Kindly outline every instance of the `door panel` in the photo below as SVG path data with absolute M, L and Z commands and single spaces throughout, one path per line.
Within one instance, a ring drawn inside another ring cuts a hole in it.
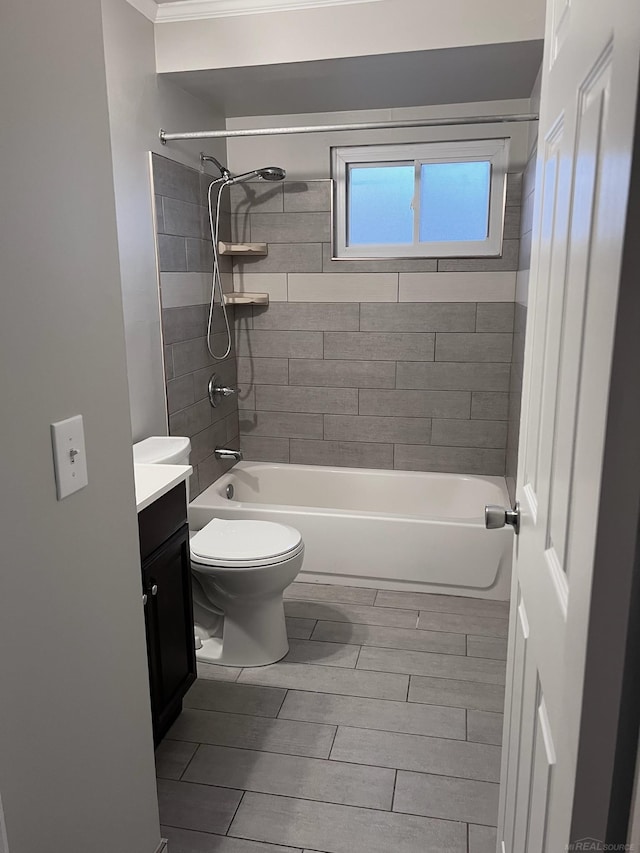
M 521 443 L 525 451 L 522 470 L 524 486 L 527 490 L 530 512 L 536 515 L 538 485 L 540 477 L 539 464 L 541 457 L 539 443 L 542 434 L 541 427 L 542 408 L 541 403 L 543 377 L 549 375 L 548 363 L 549 357 L 546 352 L 549 325 L 555 316 L 553 302 L 554 293 L 540 286 L 535 293 L 535 301 L 530 312 L 527 332 L 533 343 L 528 366 L 545 362 L 545 371 L 528 370 L 529 404 L 532 415 L 537 414 L 537 419 L 533 417 L 530 429 L 524 419 L 521 427 L 523 434 Z M 564 120 L 562 115 L 557 118 L 543 143 L 538 146 L 542 156 L 538 168 L 540 191 L 540 230 L 537 259 L 537 275 L 543 280 L 550 278 L 552 264 L 564 263 L 565 237 L 568 205 L 563 204 L 563 195 L 560 191 L 561 162 L 560 157 L 564 134 Z M 558 246 L 562 255 L 558 260 L 557 253 Z M 553 366 L 549 374 L 553 378 Z M 553 338 L 547 346 L 552 346 Z
M 544 699 L 541 695 L 541 689 L 538 683 L 538 692 L 539 698 L 535 720 L 535 725 L 533 755 L 533 770 L 531 784 L 531 801 L 526 846 L 522 849 L 529 853 L 541 853 L 545 850 L 546 828 L 546 823 L 552 771 L 555 763 L 555 751 L 553 743 L 553 737 Z
M 570 231 L 568 241 L 568 260 L 564 291 L 566 295 L 560 335 L 561 353 L 558 372 L 559 378 L 555 402 L 549 401 L 548 410 L 554 414 L 550 472 L 550 490 L 546 548 L 554 551 L 554 561 L 567 573 L 567 542 L 574 463 L 574 444 L 577 428 L 578 399 L 583 380 L 582 371 L 582 359 L 584 348 L 585 315 L 589 281 L 588 275 L 596 197 L 596 184 L 601 165 L 601 139 L 605 110 L 605 100 L 610 80 L 610 51 L 608 47 L 603 61 L 599 61 L 582 91 L 576 138 L 575 170 Z

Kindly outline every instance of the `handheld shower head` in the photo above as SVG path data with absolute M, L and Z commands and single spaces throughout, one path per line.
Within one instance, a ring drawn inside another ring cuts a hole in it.
M 274 182 L 284 180 L 286 173 L 284 169 L 274 166 L 270 166 L 254 170 L 235 176 L 229 178 L 227 183 L 232 184 L 247 181 L 257 177 L 267 181 Z
M 258 170 L 258 176 L 265 180 L 274 182 L 283 180 L 286 176 L 286 171 L 280 167 L 270 166 Z

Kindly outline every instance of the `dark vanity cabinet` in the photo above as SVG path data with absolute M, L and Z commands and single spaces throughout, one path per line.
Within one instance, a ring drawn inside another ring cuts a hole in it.
M 183 698 L 196 677 L 189 544 L 185 484 L 181 483 L 141 512 L 138 517 L 142 567 L 142 583 L 148 656 L 154 739 L 157 746 L 181 711 Z

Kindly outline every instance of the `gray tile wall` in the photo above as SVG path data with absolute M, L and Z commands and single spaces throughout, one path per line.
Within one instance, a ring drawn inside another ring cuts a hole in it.
M 210 406 L 206 387 L 214 370 L 225 384 L 237 385 L 235 347 L 227 359 L 215 362 L 207 352 L 206 337 L 208 314 L 208 280 L 212 267 L 212 251 L 206 203 L 210 177 L 154 153 L 153 172 L 156 207 L 159 271 L 161 280 L 162 322 L 165 356 L 166 387 L 170 434 L 190 436 L 192 444 L 192 462 L 194 470 L 190 485 L 192 498 L 207 487 L 231 466 L 214 458 L 213 451 L 219 445 L 238 447 L 239 438 L 238 403 L 235 397 L 225 398 L 216 410 Z M 214 312 L 213 339 L 214 351 L 224 351 L 226 343 L 225 329 L 221 311 L 217 306 Z M 221 223 L 221 239 L 230 239 L 230 228 L 228 193 L 224 193 Z M 232 271 L 229 257 L 221 260 L 222 272 L 228 274 Z M 229 312 L 233 331 L 233 310 Z M 167 283 L 163 294 L 163 280 Z
M 241 390 L 240 432 L 242 446 L 248 458 L 314 464 L 504 474 L 513 315 L 513 304 L 473 303 L 388 304 L 366 303 L 273 303 L 269 306 L 238 309 L 238 379 Z M 500 332 L 475 331 L 494 307 Z M 328 329 L 350 327 L 350 331 L 317 331 L 320 317 Z M 394 330 L 385 332 L 361 331 L 373 325 Z M 417 322 L 434 331 L 416 332 Z
M 514 319 L 515 272 L 518 268 L 521 175 L 509 175 L 504 255 L 500 259 L 331 261 L 330 234 L 330 181 L 235 185 L 231 190 L 232 238 L 268 243 L 268 256 L 234 259 L 234 289 L 270 291 L 270 306 L 236 309 L 241 445 L 248 459 L 313 464 L 504 475 Z M 451 301 L 401 301 L 401 274 L 424 274 L 434 286 L 455 284 L 457 293 Z M 501 301 L 483 301 L 493 272 L 498 293 L 505 278 L 513 281 L 512 293 Z
M 528 291 L 535 189 L 536 147 L 534 147 L 523 176 L 522 189 L 521 246 L 514 314 L 514 330 L 512 360 L 509 390 L 508 423 L 506 465 L 506 479 L 511 499 L 515 502 L 515 490 L 518 456 L 525 341 L 525 335 L 527 315 Z

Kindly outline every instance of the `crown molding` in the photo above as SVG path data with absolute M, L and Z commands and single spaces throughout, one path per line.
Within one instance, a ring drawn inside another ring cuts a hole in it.
M 150 21 L 155 22 L 157 18 L 158 4 L 153 0 L 128 0 L 129 4 L 132 6 L 145 17 L 149 19 Z
M 375 2 L 381 2 L 381 0 L 173 0 L 169 2 L 157 4 L 154 0 L 128 0 L 140 13 L 155 23 L 162 23 L 209 19 L 214 18 L 297 10 L 344 5 L 352 5 Z

